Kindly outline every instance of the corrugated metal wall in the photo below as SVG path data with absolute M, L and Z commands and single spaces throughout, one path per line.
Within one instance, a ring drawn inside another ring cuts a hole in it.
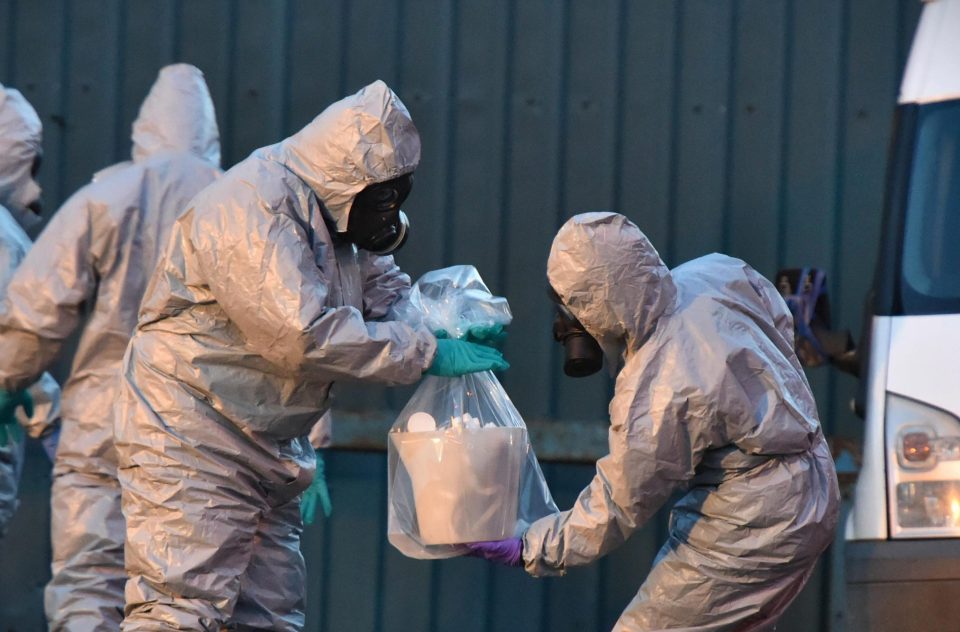
M 129 125 L 159 66 L 178 60 L 198 64 L 207 74 L 222 127 L 225 166 L 298 129 L 330 102 L 378 77 L 387 81 L 407 103 L 423 136 L 423 160 L 407 210 L 414 222 L 414 235 L 398 259 L 413 275 L 449 263 L 474 262 L 492 287 L 510 299 L 516 318 L 506 352 L 513 366 L 504 381 L 520 410 L 531 419 L 604 421 L 611 385 L 603 375 L 573 383 L 562 377 L 550 333 L 543 264 L 553 233 L 567 216 L 583 210 L 616 209 L 635 219 L 671 265 L 717 249 L 744 258 L 769 276 L 783 264 L 816 263 L 828 268 L 839 323 L 858 329 L 862 297 L 869 280 L 878 233 L 885 152 L 897 81 L 920 5 L 914 0 L 505 0 L 492 2 L 449 0 L 0 0 L 0 81 L 20 88 L 37 108 L 45 124 L 43 186 L 51 209 L 102 167 L 129 154 Z M 663 535 L 662 520 L 648 527 L 609 559 L 560 580 L 537 581 L 471 560 L 428 563 L 405 560 L 385 543 L 384 455 L 342 452 L 329 457 L 336 515 L 308 531 L 304 548 L 310 563 L 310 630 L 589 630 L 609 628 L 640 582 Z M 39 592 L 48 556 L 40 539 L 47 520 L 42 456 L 32 455 L 15 532 L 0 546 L 0 620 L 5 629 L 38 630 Z M 846 411 L 854 382 L 822 372 L 812 374 L 827 432 L 856 437 L 860 423 Z M 820 574 L 792 609 L 781 630 L 824 630 L 832 617 L 825 574 Z M 397 407 L 410 391 L 344 387 L 338 403 L 344 408 L 380 412 Z M 545 468 L 560 506 L 568 506 L 592 473 L 590 466 L 554 464 Z

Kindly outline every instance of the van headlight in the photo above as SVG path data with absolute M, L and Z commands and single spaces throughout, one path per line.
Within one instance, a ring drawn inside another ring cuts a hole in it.
M 886 435 L 888 455 L 888 479 L 890 487 L 892 533 L 894 537 L 934 537 L 955 536 L 960 534 L 960 419 L 946 411 L 900 396 L 888 394 L 886 405 Z

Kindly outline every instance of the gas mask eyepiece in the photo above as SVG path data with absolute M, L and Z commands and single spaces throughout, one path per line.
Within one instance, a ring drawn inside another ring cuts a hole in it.
M 408 196 L 412 187 L 413 177 L 412 172 L 387 181 L 369 185 L 357 194 L 351 207 L 345 236 L 359 248 L 377 255 L 390 254 L 403 246 L 409 235 L 409 220 L 400 207 Z
M 583 326 L 562 302 L 558 295 L 551 289 L 550 294 L 556 308 L 556 313 L 553 324 L 553 335 L 555 340 L 564 346 L 565 352 L 563 369 L 565 374 L 571 377 L 585 377 L 598 372 L 603 366 L 603 352 L 599 344 L 594 337 L 587 332 Z

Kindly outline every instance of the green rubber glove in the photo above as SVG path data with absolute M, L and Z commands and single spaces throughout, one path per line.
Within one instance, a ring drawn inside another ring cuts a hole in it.
M 490 347 L 496 347 L 505 340 L 507 334 L 503 326 L 499 324 L 493 325 L 471 327 L 468 331 L 465 340 Z
M 332 505 L 325 477 L 325 466 L 323 458 L 318 454 L 315 474 L 312 482 L 309 488 L 303 492 L 300 506 L 301 516 L 304 524 L 309 525 L 314 523 L 317 503 L 319 501 L 321 505 L 324 516 L 329 518 L 332 512 Z
M 505 370 L 510 367 L 499 351 L 485 346 L 461 340 L 445 339 L 439 338 L 437 342 L 437 351 L 433 361 L 426 373 L 432 375 L 446 377 L 457 377 L 470 373 L 491 370 Z
M 17 408 L 22 406 L 27 417 L 32 417 L 34 413 L 33 401 L 29 393 L 24 390 L 12 392 L 0 390 L 0 444 L 7 445 L 12 435 L 16 440 L 23 436 L 15 413 Z

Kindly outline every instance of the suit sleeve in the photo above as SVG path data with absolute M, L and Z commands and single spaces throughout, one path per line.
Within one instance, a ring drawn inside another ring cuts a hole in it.
M 403 304 L 408 301 L 411 288 L 411 278 L 397 266 L 392 256 L 379 256 L 360 251 L 360 265 L 363 282 L 363 297 L 364 317 L 369 320 L 393 319 L 390 315 L 403 310 Z
M 524 536 L 524 559 L 526 570 L 534 576 L 563 574 L 567 568 L 591 563 L 622 544 L 634 531 L 644 525 L 666 501 L 677 487 L 691 479 L 702 455 L 701 442 L 690 420 L 705 413 L 703 406 L 673 385 L 669 377 L 661 377 L 663 370 L 653 362 L 639 377 L 626 367 L 618 380 L 617 392 L 610 406 L 609 453 L 598 461 L 596 473 L 589 486 L 581 492 L 572 509 L 545 517 L 532 524 Z
M 432 361 L 436 346 L 433 337 L 425 330 L 417 330 L 398 322 L 368 322 L 356 307 L 327 307 L 328 284 L 324 276 L 335 272 L 318 269 L 305 229 L 290 216 L 259 204 L 254 208 L 221 206 L 194 219 L 189 238 L 211 292 L 255 352 L 287 370 L 317 374 L 331 380 L 347 378 L 373 380 L 386 383 L 412 383 L 420 377 Z
M 97 280 L 92 242 L 92 220 L 89 206 L 83 195 L 77 194 L 59 210 L 16 270 L 7 287 L 6 297 L 0 310 L 0 388 L 7 390 L 20 390 L 36 382 L 56 358 L 64 342 L 77 327 L 81 319 L 82 305 L 95 294 Z

